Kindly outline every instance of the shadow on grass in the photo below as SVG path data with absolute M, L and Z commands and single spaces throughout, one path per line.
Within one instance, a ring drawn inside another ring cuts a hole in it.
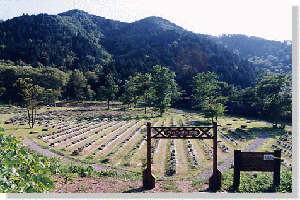
M 261 127 L 259 128 L 252 128 L 248 129 L 251 130 L 251 135 L 254 135 L 259 137 L 260 138 L 266 138 L 266 136 L 264 135 L 260 135 L 258 134 L 269 132 L 270 134 L 270 136 L 268 137 L 275 138 L 275 136 L 282 135 L 287 133 L 287 131 L 283 129 L 275 129 L 271 127 Z
M 245 130 L 247 132 L 251 134 L 249 135 L 248 135 L 244 133 L 243 132 L 244 129 L 241 129 L 233 131 L 233 133 L 229 133 L 229 135 L 234 136 L 234 132 L 235 133 L 245 138 L 245 141 L 254 140 L 252 139 L 261 138 L 275 138 L 275 136 L 279 136 L 287 133 L 287 131 L 282 129 L 275 129 L 271 127 L 256 127 L 254 128 L 249 128 Z M 262 133 L 270 133 L 269 135 L 265 135 Z
M 208 120 L 204 120 L 206 121 L 191 121 L 190 120 L 189 125 L 200 126 L 210 126 L 213 124 Z
M 139 187 L 139 188 L 132 189 L 130 190 L 124 191 L 121 193 L 137 193 L 149 190 L 143 187 Z

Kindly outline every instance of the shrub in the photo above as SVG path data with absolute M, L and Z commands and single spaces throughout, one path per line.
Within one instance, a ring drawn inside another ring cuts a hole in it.
M 25 147 L 19 147 L 20 141 L 11 135 L 9 136 L 5 136 L 0 132 L 0 164 L 1 162 L 0 171 L 0 193 L 15 193 L 32 192 L 39 193 L 48 191 L 55 188 L 52 180 L 46 175 L 52 172 L 51 166 L 54 162 L 49 162 L 49 160 L 45 158 L 36 156 L 25 151 Z

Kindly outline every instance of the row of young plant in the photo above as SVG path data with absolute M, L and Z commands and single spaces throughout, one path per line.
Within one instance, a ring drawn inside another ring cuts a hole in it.
M 87 136 L 81 137 L 80 139 L 71 141 L 72 139 L 76 139 L 76 138 L 84 135 L 87 134 L 87 130 L 91 128 L 84 125 L 83 124 L 82 128 L 77 128 L 73 131 L 67 131 L 66 137 L 64 137 L 62 138 L 51 142 L 49 146 L 53 146 L 53 148 L 56 144 L 61 143 L 63 143 L 69 141 L 69 140 L 73 143 L 71 144 L 76 144 L 76 143 L 81 141 L 87 138 L 89 137 Z M 70 146 L 71 145 L 67 145 L 66 147 Z M 84 139 L 82 139 L 83 137 Z
M 211 149 L 213 148 L 211 147 L 207 144 L 205 143 L 203 139 L 199 139 L 199 140 L 202 144 L 203 145 L 205 154 L 208 158 L 209 159 L 211 159 L 213 157 L 213 153 Z
M 276 141 L 277 145 L 272 145 L 271 148 L 273 149 L 277 149 L 278 148 L 282 150 L 282 152 L 287 153 L 289 153 L 289 151 L 292 151 L 292 145 L 288 144 L 278 141 Z M 279 146 L 284 148 L 285 149 L 279 148 L 279 147 Z
M 116 130 L 117 134 L 111 138 L 111 139 L 106 142 L 106 144 L 105 148 L 106 148 L 116 140 L 117 138 L 123 136 L 121 135 L 126 135 L 126 133 L 127 133 L 133 129 L 135 128 L 135 126 L 140 122 L 136 123 L 136 121 L 133 121 L 125 125 L 128 126 L 126 125 L 130 126 L 130 128 L 126 127 L 121 128 L 123 129 L 120 128 Z
M 92 153 L 92 155 L 96 155 L 97 152 L 95 152 L 98 150 L 100 151 L 104 149 L 107 145 L 118 137 L 121 133 L 118 134 L 118 130 L 118 129 L 122 129 L 128 125 L 130 123 L 128 122 L 127 121 L 124 125 L 124 122 L 122 121 L 118 123 L 114 125 L 113 125 L 107 129 L 102 130 L 103 132 L 100 137 L 97 143 L 94 144 L 97 144 L 98 148 L 95 149 L 97 150 Z M 99 148 L 99 143 L 103 143 L 102 144 Z M 108 140 L 105 142 L 106 138 Z M 116 135 L 113 134 L 117 133 Z M 122 126 L 119 126 L 120 125 Z M 99 141 L 100 140 L 102 141 Z
M 45 134 L 41 135 L 38 135 L 37 139 L 45 139 L 47 142 L 63 136 L 72 134 L 74 132 L 80 130 L 80 128 L 84 126 L 86 124 L 77 124 L 76 127 L 74 126 L 72 122 L 70 123 L 72 124 L 70 124 L 66 127 L 55 132 Z
M 193 145 L 192 144 L 190 140 L 184 140 L 186 141 L 187 151 L 187 152 L 189 156 L 189 160 L 191 161 L 192 167 L 192 168 L 196 168 L 194 167 L 198 166 L 198 161 L 195 154 L 194 153 Z
M 222 152 L 227 153 L 229 149 L 226 145 L 221 142 L 219 142 L 217 143 L 220 148 L 221 148 Z
M 103 124 L 107 124 L 107 121 L 103 121 L 105 122 L 96 125 L 87 129 L 82 131 L 86 136 L 80 138 L 76 140 L 73 140 L 72 143 L 68 144 L 65 148 L 70 148 L 71 150 L 75 148 L 81 144 L 84 140 L 87 140 L 87 142 L 82 146 L 77 149 L 81 152 L 85 147 L 89 147 L 91 145 L 96 141 L 95 138 L 95 134 L 98 134 L 99 130 L 101 130 L 101 128 Z
M 152 164 L 154 164 L 158 166 L 160 166 L 160 170 L 163 170 L 164 168 L 164 175 L 167 176 L 171 176 L 175 174 L 176 172 L 176 159 L 175 152 L 174 139 L 167 139 L 167 141 L 162 142 L 161 139 L 155 139 L 153 146 L 154 146 L 154 149 L 150 149 L 152 150 L 151 154 L 152 152 L 151 160 L 152 158 Z M 170 115 L 172 116 L 165 118 L 161 126 L 163 127 L 167 127 L 171 126 L 171 127 L 175 126 L 173 120 L 173 115 Z M 160 159 L 164 159 L 164 163 L 163 160 L 155 160 L 159 163 L 153 163 L 155 155 L 158 154 L 161 156 L 162 153 L 165 153 L 165 156 L 160 157 Z M 160 149 L 162 149 L 165 148 L 165 152 L 157 152 L 159 148 Z M 153 131 L 153 134 L 157 134 L 157 132 Z M 163 145 L 161 146 L 158 148 L 159 145 Z
M 228 141 L 232 143 L 236 146 L 238 146 L 238 143 L 231 137 L 227 134 L 225 134 L 221 131 L 219 132 L 222 137 L 223 138 L 224 138 Z
M 151 145 L 151 164 L 154 164 L 154 157 L 158 147 L 161 140 L 159 139 L 154 139 L 153 143 Z M 166 120 L 164 120 L 161 126 L 163 127 L 166 126 Z M 152 135 L 157 134 L 152 128 L 151 131 Z
M 234 138 L 235 136 L 238 140 L 243 141 L 247 140 L 246 139 L 246 137 L 245 136 L 241 136 L 240 133 L 242 132 L 234 131 L 230 130 L 232 129 L 228 129 L 228 133 L 234 135 Z
M 122 122 L 117 123 L 117 124 L 114 122 L 103 121 L 102 123 L 98 124 L 96 128 L 92 129 L 89 130 L 89 134 L 88 136 L 90 137 L 83 139 L 79 139 L 78 142 L 74 141 L 71 141 L 76 143 L 74 144 L 66 144 L 65 148 L 62 149 L 66 150 L 68 147 L 70 152 L 71 151 L 73 150 L 72 155 L 78 155 L 80 151 L 81 152 L 86 148 L 91 146 L 92 145 L 97 143 L 97 139 L 98 140 L 105 137 L 108 133 L 107 133 L 105 128 L 103 127 L 110 128 L 108 129 L 117 128 L 113 125 L 117 125 L 118 126 Z M 83 140 L 87 141 L 86 142 L 85 144 L 79 147 L 78 147 Z M 105 131 L 104 134 L 99 134 L 100 130 L 101 131 L 103 130 Z M 88 132 L 85 132 L 86 135 Z
M 108 124 L 108 121 L 103 121 L 102 123 L 98 124 L 95 126 L 94 127 L 94 128 L 89 130 L 90 133 L 88 138 L 84 138 L 87 140 L 88 140 L 84 146 L 87 147 L 93 144 L 96 140 L 91 141 L 91 139 L 94 134 L 98 134 L 99 130 L 102 130 L 103 124 L 104 126 Z M 75 144 L 79 145 L 78 144 L 83 140 L 80 139 L 72 141 L 72 143 L 66 145 L 65 148 L 62 148 L 65 150 L 70 147 L 72 149 L 70 150 L 75 149 L 73 148 L 77 146 Z M 78 150 L 82 151 L 84 149 L 79 147 Z
M 128 153 L 128 154 L 125 155 L 121 165 L 125 166 L 129 166 L 134 156 L 140 148 L 145 145 L 146 141 L 147 134 L 145 126 L 144 128 L 142 128 L 140 133 L 141 133 L 142 136 L 133 147 Z M 152 126 L 156 126 L 160 124 L 160 123 L 157 118 L 153 123 L 154 125 Z
M 173 176 L 176 172 L 176 155 L 174 143 L 174 139 L 169 139 L 167 143 L 167 148 L 166 153 L 167 153 L 165 165 L 166 165 L 165 170 L 166 168 L 166 172 L 165 175 L 168 176 Z
M 170 139 L 167 144 L 167 148 L 166 153 L 167 153 L 165 165 L 166 165 L 166 169 L 165 167 L 166 172 L 165 175 L 168 176 L 173 176 L 176 172 L 176 155 L 175 144 L 174 139 Z M 171 127 L 174 127 L 176 123 L 174 121 L 173 115 L 171 115 L 171 121 L 170 119 Z M 166 122 L 167 120 L 164 121 L 164 126 L 166 126 Z
M 137 134 L 142 132 L 142 128 L 144 125 L 142 124 L 137 127 L 135 127 L 131 134 L 127 136 L 124 140 L 117 145 L 118 146 L 114 148 L 113 151 L 112 151 L 106 156 L 108 157 L 113 155 L 117 152 L 118 152 L 120 148 L 121 148 L 125 145 L 129 143 L 132 138 L 137 135 Z M 128 131 L 131 129 L 127 130 Z

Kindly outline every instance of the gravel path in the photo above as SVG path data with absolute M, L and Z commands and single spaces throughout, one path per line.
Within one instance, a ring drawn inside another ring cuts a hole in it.
M 257 136 L 258 137 L 241 151 L 245 152 L 253 152 L 264 143 L 264 141 L 270 137 L 270 133 L 266 132 L 268 133 L 263 133 Z M 229 158 L 225 161 L 225 162 L 219 165 L 218 166 L 218 170 L 222 172 L 223 172 L 229 168 L 234 162 L 234 158 L 233 156 Z M 202 178 L 202 179 L 206 178 L 210 178 L 208 177 L 212 176 L 212 167 L 210 167 L 205 169 L 197 176 L 196 180 L 197 179 Z
M 35 142 L 27 138 L 23 140 L 23 145 L 25 146 L 29 146 L 34 150 L 48 157 L 54 157 L 60 159 L 64 163 L 68 163 L 68 164 L 72 163 L 80 165 L 85 163 L 83 163 L 79 162 L 57 154 L 57 153 L 52 152 L 50 149 L 45 149 L 36 144 Z M 108 166 L 104 166 L 99 164 L 86 164 L 89 166 L 93 166 L 95 172 L 96 171 L 100 171 L 111 170 L 115 171 L 116 170 L 119 174 L 127 172 L 129 172 L 130 171 L 122 170 L 117 170 L 112 168 Z

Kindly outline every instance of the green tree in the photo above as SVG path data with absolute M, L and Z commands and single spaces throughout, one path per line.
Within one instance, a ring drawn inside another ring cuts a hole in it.
M 148 107 L 150 103 L 151 85 L 152 77 L 150 73 L 140 74 L 142 73 L 136 73 L 138 85 L 138 92 L 137 90 L 138 95 L 142 97 L 143 103 L 144 101 L 145 115 L 147 112 L 147 105 Z
M 85 87 L 85 98 L 88 100 L 92 100 L 95 95 L 96 94 L 94 90 L 92 90 L 90 85 L 87 85 L 86 89 Z
M 119 91 L 119 86 L 117 85 L 114 77 L 113 74 L 107 74 L 105 77 L 105 82 L 104 86 L 100 86 L 98 90 L 98 92 L 101 96 L 100 95 L 100 99 L 103 99 L 107 101 L 107 104 L 109 110 L 110 102 L 110 101 L 114 100 L 115 97 L 117 92 Z
M 20 94 L 23 98 L 24 104 L 25 102 L 25 107 L 27 108 L 28 122 L 30 128 L 33 128 L 35 123 L 36 109 L 37 103 L 37 99 L 39 87 L 38 86 L 33 84 L 32 81 L 32 79 L 28 78 L 19 78 L 14 85 L 16 87 L 20 89 L 21 90 L 21 94 Z
M 213 124 L 214 118 L 215 118 L 217 122 L 217 118 L 225 112 L 226 106 L 224 105 L 227 100 L 227 97 L 222 96 L 225 94 L 225 95 L 229 93 L 228 86 L 226 83 L 218 81 L 218 76 L 213 72 L 202 72 L 193 78 L 193 93 L 194 91 L 195 98 L 198 103 L 196 107 L 201 108 L 207 118 L 211 118 Z
M 171 103 L 172 99 L 177 99 L 180 95 L 177 84 L 175 81 L 176 76 L 174 72 L 169 72 L 169 68 L 163 67 L 157 65 L 153 67 L 152 72 L 151 91 L 151 100 L 153 104 L 153 106 L 157 108 L 159 110 L 161 115 L 171 106 Z
M 83 101 L 87 94 L 86 95 L 87 85 L 87 80 L 83 73 L 83 72 L 80 71 L 76 69 L 75 70 L 71 72 L 69 81 L 67 85 L 67 95 L 72 98 L 76 100 L 80 100 Z
M 206 118 L 211 118 L 212 124 L 214 121 L 214 117 L 217 122 L 218 117 L 224 113 L 226 108 L 226 106 L 224 106 L 224 97 L 219 97 L 215 98 L 213 97 L 209 97 L 208 99 L 204 101 L 201 105 L 202 107 Z
M 203 103 L 207 98 L 215 95 L 217 89 L 219 89 L 218 80 L 217 81 L 218 77 L 214 72 L 208 72 L 203 72 L 199 74 L 193 78 L 193 91 L 195 98 L 199 104 Z
M 127 106 L 130 107 L 132 103 L 136 107 L 139 95 L 138 94 L 137 81 L 138 81 L 136 76 L 132 77 L 131 75 L 129 78 L 129 80 L 125 80 L 124 88 L 124 92 L 121 97 L 123 104 L 129 105 Z
M 284 74 L 279 74 L 275 76 L 267 76 L 261 80 L 257 83 L 255 88 L 256 100 L 253 105 L 257 108 L 260 115 L 265 119 L 274 120 L 276 127 L 279 120 L 285 115 L 291 115 L 291 111 L 292 97 L 291 88 L 288 86 L 290 82 L 291 76 L 286 73 Z
M 56 91 L 58 90 L 49 89 L 45 89 L 43 93 L 43 97 L 42 98 L 44 99 L 42 99 L 48 106 L 48 104 L 52 104 L 55 103 L 55 102 L 58 98 L 60 96 L 60 92 Z

